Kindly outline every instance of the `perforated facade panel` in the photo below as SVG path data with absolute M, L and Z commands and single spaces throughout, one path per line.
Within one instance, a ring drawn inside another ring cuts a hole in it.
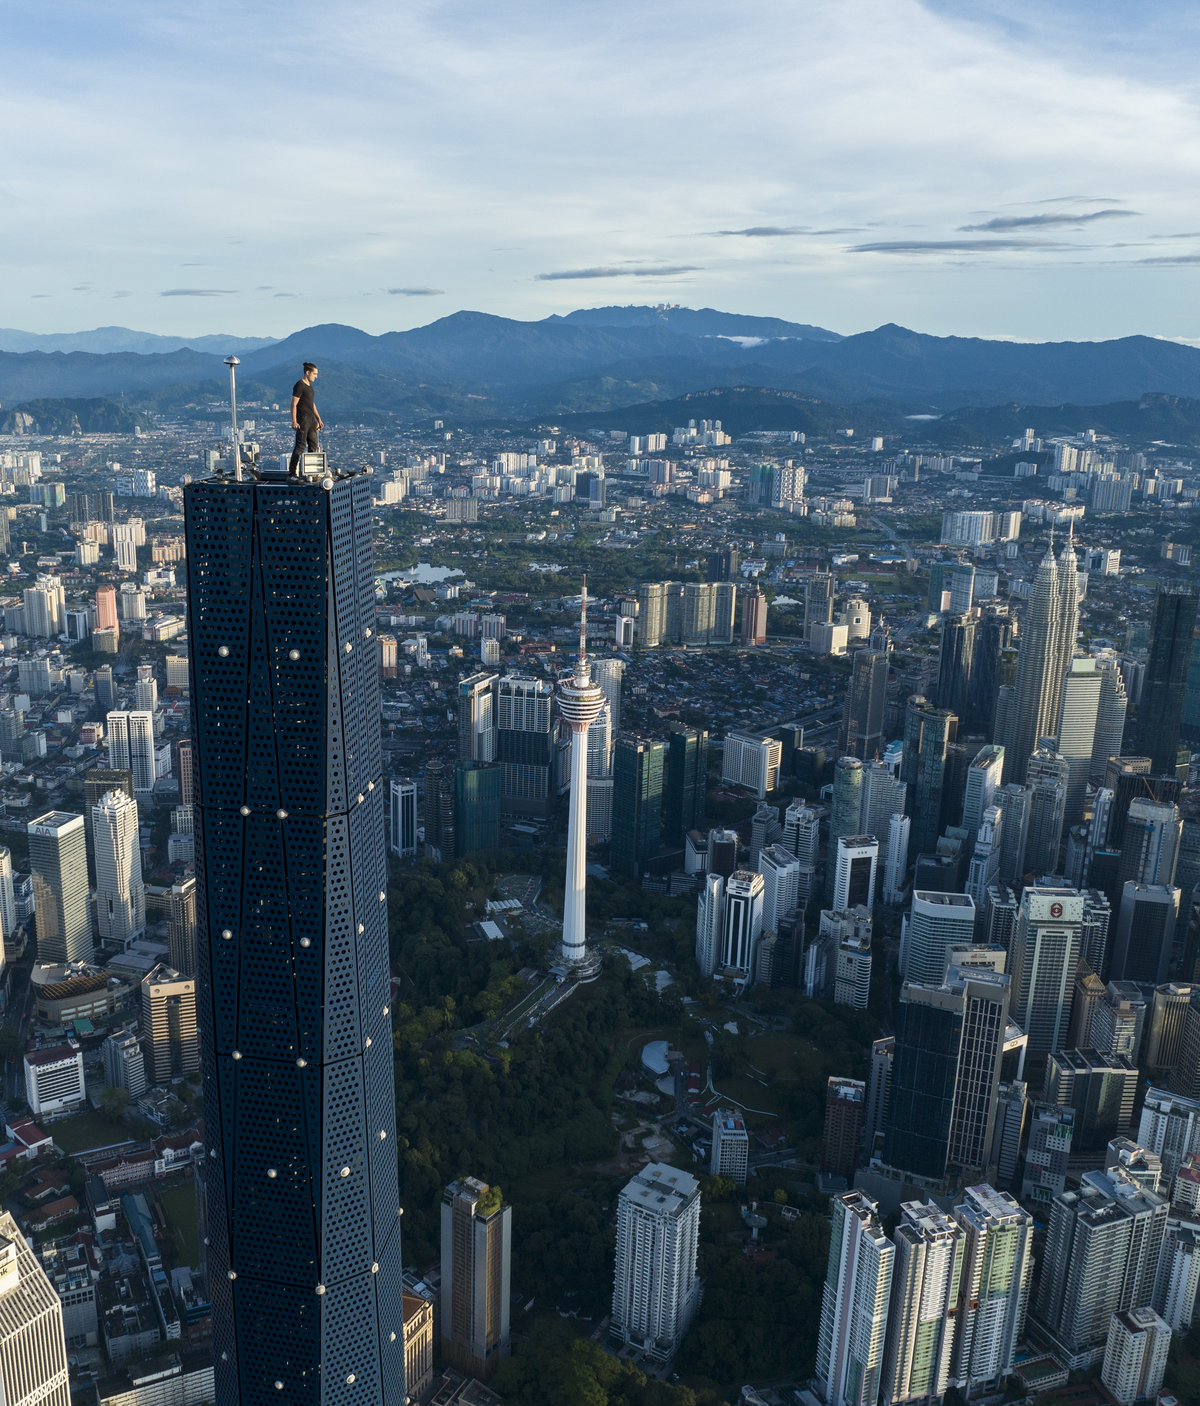
M 207 480 L 185 488 L 189 582 L 190 679 L 195 733 L 198 995 L 209 1158 L 205 1169 L 217 1400 L 242 1406 L 401 1406 L 405 1399 L 402 1289 L 387 955 L 386 867 L 369 485 L 359 476 L 336 481 L 330 491 L 308 482 Z

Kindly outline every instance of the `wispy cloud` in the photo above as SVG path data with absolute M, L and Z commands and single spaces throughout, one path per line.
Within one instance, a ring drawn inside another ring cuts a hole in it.
M 176 288 L 175 289 L 163 290 L 159 295 L 163 297 L 185 297 L 208 298 L 236 294 L 237 290 L 223 289 Z
M 1025 216 L 999 216 L 983 223 L 958 227 L 961 232 L 984 231 L 997 231 L 1060 226 L 1079 226 L 1102 220 L 1138 216 L 1141 212 L 1124 209 L 1103 209 L 1098 211 L 1077 213 L 1053 213 Z
M 600 266 L 588 268 L 544 273 L 535 275 L 535 281 L 547 281 L 602 279 L 628 277 L 655 277 L 670 276 L 697 271 L 699 266 L 687 265 L 670 265 L 649 267 L 622 267 Z
M 1027 250 L 1065 249 L 1071 247 L 1057 242 L 1016 239 L 980 239 L 976 240 L 933 240 L 883 241 L 853 246 L 850 252 L 859 253 L 873 252 L 902 254 L 952 252 L 987 252 Z
M 1145 258 L 1135 261 L 1141 265 L 1176 265 L 1180 266 L 1200 264 L 1200 253 L 1186 255 L 1162 256 Z
M 757 226 L 736 230 L 726 229 L 709 232 L 716 237 L 748 237 L 823 236 L 862 232 L 867 227 L 861 225 L 850 227 L 821 228 L 801 227 Z
M 115 290 L 111 296 L 115 299 L 121 299 L 134 296 L 133 292 L 130 290 Z
M 388 294 L 409 297 L 423 297 L 444 295 L 444 290 L 432 287 L 415 286 L 411 287 L 387 288 Z

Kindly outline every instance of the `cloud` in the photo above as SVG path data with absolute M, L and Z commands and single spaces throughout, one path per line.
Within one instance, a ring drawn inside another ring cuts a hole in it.
M 804 234 L 813 232 L 803 227 L 756 226 L 738 230 L 724 229 L 713 232 L 718 236 L 729 237 L 733 236 L 756 237 L 777 237 Z
M 1071 225 L 1076 226 L 1106 219 L 1138 216 L 1141 212 L 1123 209 L 1104 209 L 1088 213 L 1060 214 L 1046 214 L 1026 216 L 999 216 L 980 224 L 957 227 L 961 232 L 982 231 L 996 231 Z
M 29 296 L 34 299 L 43 299 L 52 298 L 53 295 L 42 293 L 36 293 Z
M 1200 253 L 1186 255 L 1162 256 L 1146 258 L 1135 261 L 1138 265 L 1157 266 L 1183 266 L 1200 264 Z
M 219 289 L 177 288 L 161 291 L 160 297 L 190 297 L 205 298 L 236 294 L 237 290 Z
M 91 283 L 84 283 L 84 284 L 73 286 L 72 291 L 79 292 L 84 292 L 91 291 L 95 285 Z
M 272 295 L 276 298 L 297 298 L 299 295 L 289 292 L 277 292 Z
M 975 240 L 884 241 L 853 246 L 850 252 L 857 253 L 871 252 L 892 253 L 989 252 L 1035 249 L 1063 249 L 1071 247 L 1060 243 L 1045 241 L 1013 239 L 981 239 Z
M 113 298 L 120 299 L 130 297 L 135 295 L 129 290 L 117 290 L 111 295 Z
M 548 281 L 602 279 L 626 277 L 653 277 L 668 276 L 697 271 L 699 266 L 687 265 L 675 265 L 671 266 L 639 267 L 619 267 L 599 266 L 590 268 L 543 273 L 535 275 L 535 281 Z
M 388 288 L 387 292 L 391 295 L 398 295 L 408 297 L 444 296 L 444 290 L 431 287 L 415 286 L 409 287 Z

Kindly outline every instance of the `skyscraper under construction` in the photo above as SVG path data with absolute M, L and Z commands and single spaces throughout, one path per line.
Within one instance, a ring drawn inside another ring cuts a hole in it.
M 405 1400 L 400 1239 L 388 981 L 384 835 L 369 479 L 361 475 L 302 479 L 213 477 L 185 488 L 196 787 L 198 997 L 208 1152 L 204 1170 L 217 1401 L 221 1403 L 398 1406 Z

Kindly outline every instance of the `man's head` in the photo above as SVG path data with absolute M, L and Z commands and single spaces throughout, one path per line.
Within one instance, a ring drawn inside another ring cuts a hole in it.
M 311 383 L 316 380 L 319 373 L 316 364 L 309 362 L 303 363 L 303 378 Z

